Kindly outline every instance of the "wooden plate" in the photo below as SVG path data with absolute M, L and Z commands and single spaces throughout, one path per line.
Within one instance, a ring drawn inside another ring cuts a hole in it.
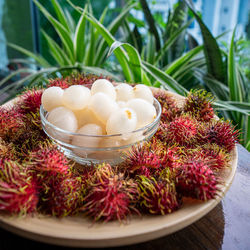
M 231 184 L 237 168 L 237 150 L 236 146 L 232 152 L 231 166 L 223 175 L 224 183 L 221 189 L 221 195 L 216 199 L 205 202 L 200 202 L 196 200 L 189 199 L 185 199 L 182 208 L 171 214 L 164 216 L 144 216 L 140 217 L 136 216 L 131 218 L 125 225 L 118 222 L 98 223 L 93 224 L 90 220 L 82 216 L 68 217 L 60 219 L 53 217 L 36 216 L 32 217 L 19 218 L 12 216 L 0 214 L 0 226 L 9 231 L 28 238 L 39 241 L 58 245 L 76 247 L 106 247 L 128 245 L 148 241 L 177 231 L 191 224 L 201 218 L 216 206 L 220 201 L 227 191 Z

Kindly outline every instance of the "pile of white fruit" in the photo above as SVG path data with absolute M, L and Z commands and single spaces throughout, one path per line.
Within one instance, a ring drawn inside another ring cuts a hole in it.
M 95 81 L 90 89 L 81 85 L 74 85 L 64 90 L 59 87 L 51 87 L 45 90 L 42 96 L 42 102 L 43 108 L 48 112 L 47 120 L 55 126 L 67 131 L 85 135 L 110 135 L 121 134 L 125 136 L 120 136 L 121 140 L 102 140 L 98 137 L 87 138 L 87 136 L 74 136 L 71 139 L 71 144 L 83 147 L 107 147 L 118 146 L 129 142 L 131 135 L 129 132 L 139 129 L 151 123 L 156 117 L 156 110 L 153 105 L 154 99 L 150 88 L 144 85 L 137 85 L 133 87 L 127 84 L 122 83 L 114 87 L 112 83 L 105 79 L 99 79 Z

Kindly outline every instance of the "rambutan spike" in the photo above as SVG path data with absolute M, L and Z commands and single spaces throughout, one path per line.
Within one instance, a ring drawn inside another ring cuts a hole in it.
M 191 159 L 186 160 L 179 168 L 176 175 L 176 181 L 177 191 L 181 193 L 184 196 L 190 197 L 205 201 L 211 199 L 215 198 L 220 191 L 218 185 L 220 181 L 218 175 L 217 177 L 207 163 L 202 160 Z
M 160 125 L 159 133 L 156 133 L 156 138 L 157 138 L 168 144 L 176 144 L 182 146 L 186 146 L 194 144 L 197 141 L 198 137 L 198 130 L 197 132 L 198 123 L 196 119 L 192 117 L 188 112 L 187 114 L 183 114 L 180 116 L 174 119 L 173 121 L 168 124 L 164 123 Z
M 205 142 L 206 143 L 214 143 L 223 148 L 227 151 L 229 152 L 234 148 L 236 144 L 239 140 L 238 138 L 239 136 L 239 130 L 236 130 L 236 127 L 232 125 L 230 121 L 225 121 L 222 119 L 218 120 L 214 120 L 208 124 L 203 124 L 203 125 L 200 129 L 200 135 L 201 141 Z
M 193 116 L 195 116 L 197 120 L 202 121 L 208 121 L 214 118 L 214 112 L 212 107 L 212 103 L 214 99 L 214 98 L 211 93 L 209 93 L 206 91 L 202 89 L 198 90 L 191 90 L 188 95 L 185 102 L 184 108 L 184 112 L 191 112 Z
M 131 179 L 126 179 L 123 174 L 119 174 L 109 175 L 110 171 L 109 172 L 110 165 L 106 164 L 98 167 L 96 171 L 98 171 L 93 176 L 88 183 L 88 188 L 87 195 L 84 199 L 83 205 L 81 209 L 86 215 L 93 217 L 95 221 L 102 219 L 105 221 L 116 220 L 124 220 L 134 209 L 136 203 L 138 199 L 138 193 L 137 184 Z M 107 167 L 105 170 L 105 166 Z
M 41 104 L 41 98 L 43 93 L 43 89 L 39 89 L 33 88 L 31 89 L 29 89 L 22 93 L 19 97 L 20 98 L 18 102 L 15 105 L 15 107 L 19 113 L 26 114 L 30 113 L 34 113 L 39 112 L 39 111 Z
M 162 161 L 162 160 L 156 151 L 160 152 L 160 150 L 158 150 L 156 145 L 154 145 L 154 146 L 156 150 L 155 151 L 151 150 L 152 145 L 149 141 L 149 143 L 145 143 L 144 145 L 133 146 L 131 150 L 125 155 L 125 161 L 122 165 L 122 167 L 132 175 L 142 174 L 148 176 L 150 176 L 152 172 L 156 170 L 161 167 Z M 160 144 L 159 147 L 161 147 Z
M 6 211 L 11 213 L 24 214 L 34 212 L 36 208 L 38 201 L 38 194 L 35 181 L 32 179 L 27 177 L 22 167 L 19 163 L 6 159 L 1 159 L 0 162 L 0 210 Z
M 181 197 L 178 196 L 176 191 L 174 182 L 166 179 L 164 180 L 160 180 L 156 181 L 155 177 L 148 178 L 144 176 L 137 176 L 137 182 L 139 187 L 140 197 L 140 204 L 144 210 L 150 213 L 155 214 L 160 214 L 164 215 L 172 212 L 178 209 L 181 203 Z

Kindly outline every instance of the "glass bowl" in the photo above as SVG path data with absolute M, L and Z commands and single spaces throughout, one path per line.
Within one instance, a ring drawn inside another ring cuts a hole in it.
M 158 101 L 154 97 L 154 102 L 153 104 L 156 110 L 157 115 L 153 122 L 141 128 L 131 132 L 125 134 L 105 135 L 100 136 L 80 134 L 66 131 L 52 124 L 47 120 L 48 113 L 41 104 L 40 113 L 42 125 L 44 131 L 53 142 L 57 144 L 60 150 L 62 150 L 67 157 L 77 162 L 77 163 L 85 165 L 98 164 L 105 162 L 114 165 L 119 163 L 123 161 L 124 157 L 124 153 L 130 149 L 133 145 L 142 143 L 150 139 L 154 135 L 158 128 L 160 120 L 161 112 L 161 106 Z M 98 142 L 100 147 L 88 147 L 76 146 L 71 143 L 73 138 L 79 140 L 85 140 L 85 145 L 94 140 Z

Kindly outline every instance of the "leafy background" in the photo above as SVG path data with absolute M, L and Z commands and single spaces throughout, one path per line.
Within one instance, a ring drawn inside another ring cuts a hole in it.
M 241 131 L 241 143 L 250 151 L 250 129 L 249 114 L 250 110 L 249 81 L 249 40 L 241 38 L 236 40 L 235 35 L 237 28 L 233 31 L 230 43 L 223 42 L 223 33 L 218 37 L 214 37 L 204 23 L 200 14 L 196 12 L 189 1 L 180 1 L 169 11 L 167 20 L 163 20 L 159 15 L 151 13 L 147 0 L 133 1 L 122 1 L 124 5 L 122 9 L 111 9 L 107 7 L 100 11 L 96 7 L 97 1 L 63 1 L 51 0 L 49 5 L 45 0 L 33 0 L 40 12 L 40 22 L 42 29 L 38 31 L 41 38 L 41 54 L 34 54 L 30 48 L 24 49 L 21 42 L 9 43 L 9 47 L 24 54 L 27 58 L 17 58 L 12 62 L 21 65 L 0 81 L 1 93 L 10 93 L 3 101 L 5 101 L 13 97 L 25 87 L 31 87 L 37 85 L 44 85 L 48 78 L 68 75 L 74 72 L 89 72 L 98 74 L 109 75 L 118 81 L 124 81 L 134 83 L 141 83 L 170 90 L 185 96 L 190 89 L 203 88 L 213 93 L 215 97 L 214 107 L 218 110 L 219 115 L 231 120 Z M 189 34 L 187 29 L 194 18 L 200 26 L 204 44 L 198 45 L 197 41 Z M 142 22 L 132 15 L 133 8 L 142 12 L 146 22 Z M 108 6 L 109 0 L 104 0 L 102 6 Z

